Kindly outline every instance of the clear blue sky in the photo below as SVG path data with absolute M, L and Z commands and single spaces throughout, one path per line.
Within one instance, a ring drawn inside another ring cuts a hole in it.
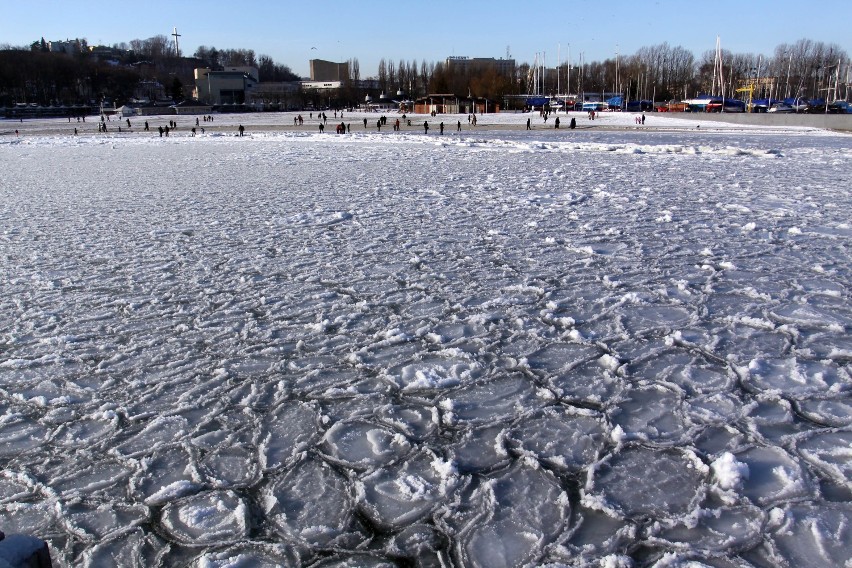
M 772 55 L 776 46 L 805 38 L 838 45 L 852 55 L 852 9 L 848 0 L 825 0 L 809 3 L 798 0 L 757 1 L 741 0 L 713 0 L 709 2 L 686 2 L 682 0 L 525 2 L 463 0 L 459 2 L 432 0 L 425 2 L 312 2 L 284 0 L 147 0 L 142 2 L 42 0 L 34 3 L 14 0 L 3 0 L 0 24 L 0 44 L 26 45 L 43 37 L 47 40 L 86 38 L 91 45 L 108 45 L 172 33 L 177 26 L 183 55 L 191 55 L 199 45 L 251 49 L 291 68 L 297 75 L 308 76 L 310 58 L 340 61 L 358 57 L 362 77 L 376 75 L 379 59 L 439 62 L 451 55 L 477 57 L 506 57 L 507 47 L 516 61 L 533 63 L 536 53 L 545 53 L 548 67 L 569 55 L 575 64 L 582 51 L 586 62 L 632 54 L 642 47 L 667 42 L 672 46 L 682 46 L 698 56 L 714 48 L 717 34 L 724 49 L 734 52 Z

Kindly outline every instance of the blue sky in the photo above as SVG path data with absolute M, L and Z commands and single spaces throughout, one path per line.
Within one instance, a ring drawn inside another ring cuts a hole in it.
M 172 33 L 174 26 L 178 28 L 182 53 L 190 56 L 199 45 L 252 49 L 258 54 L 265 54 L 303 76 L 308 76 L 308 60 L 314 57 L 336 61 L 357 57 L 363 77 L 375 75 L 380 58 L 440 62 L 448 56 L 505 57 L 508 50 L 518 62 L 533 62 L 536 53 L 544 53 L 549 67 L 569 56 L 576 64 L 581 52 L 586 62 L 633 54 L 641 47 L 664 43 L 684 47 L 700 57 L 703 52 L 714 49 L 717 34 L 726 51 L 771 55 L 778 44 L 791 43 L 803 38 L 837 44 L 852 55 L 852 9 L 847 1 L 825 0 L 813 3 L 784 0 L 769 2 L 714 0 L 709 2 L 657 1 L 561 2 L 551 0 L 539 3 L 523 2 L 465 0 L 458 2 L 431 0 L 419 6 L 417 2 L 310 2 L 243 0 L 148 0 L 141 2 L 43 0 L 35 3 L 7 0 L 2 3 L 3 18 L 0 22 L 0 44 L 25 45 L 42 37 L 48 40 L 86 38 L 90 44 L 111 44 Z

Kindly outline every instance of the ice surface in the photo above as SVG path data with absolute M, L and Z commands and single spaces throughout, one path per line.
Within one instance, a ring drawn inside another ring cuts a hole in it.
M 174 540 L 180 543 L 201 546 L 216 544 L 229 544 L 245 539 L 249 532 L 249 518 L 247 504 L 236 494 L 230 491 L 214 491 L 207 493 L 201 493 L 173 501 L 164 507 L 161 514 L 163 528 Z
M 564 523 L 570 515 L 570 505 L 555 477 L 540 469 L 521 462 L 518 466 L 489 479 L 470 494 L 463 506 L 472 508 L 469 520 L 461 529 L 457 554 L 462 564 L 472 566 L 522 566 L 540 555 L 544 547 L 562 532 Z
M 384 528 L 394 528 L 408 525 L 422 518 L 451 496 L 458 482 L 458 475 L 453 464 L 446 461 L 431 452 L 426 451 L 412 457 L 408 460 L 387 468 L 381 469 L 362 477 L 357 485 L 361 509 L 374 523 Z
M 584 502 L 587 506 L 593 504 L 628 518 L 654 517 L 664 519 L 668 516 L 677 517 L 690 515 L 704 497 L 709 470 L 692 451 L 651 449 L 638 445 L 629 445 L 609 456 L 594 469 L 590 469 L 584 492 Z
M 284 474 L 271 480 L 261 493 L 265 515 L 282 536 L 316 545 L 325 546 L 353 531 L 353 515 L 354 497 L 347 486 L 346 479 L 326 464 L 308 457 Z
M 302 565 L 303 551 L 298 547 L 288 543 L 281 543 L 245 542 L 220 550 L 213 550 L 204 553 L 194 559 L 191 565 L 194 568 L 296 568 Z
M 824 504 L 802 504 L 792 505 L 785 509 L 783 523 L 774 530 L 771 538 L 774 545 L 773 558 L 780 564 L 792 566 L 812 566 L 816 568 L 826 568 L 850 565 L 849 543 L 852 538 L 852 509 L 848 504 L 826 503 Z
M 20 138 L 0 129 L 0 531 L 32 534 L 48 541 L 56 566 L 486 566 L 751 568 L 848 565 L 850 549 L 852 374 L 849 184 L 852 159 L 850 137 L 816 130 L 738 127 L 649 114 L 645 128 L 636 127 L 631 113 L 604 113 L 593 123 L 578 113 L 578 130 L 524 129 L 527 114 L 482 116 L 482 127 L 442 136 L 357 129 L 343 137 L 291 128 L 293 114 L 218 115 L 204 135 L 191 137 L 183 123 L 168 139 L 135 131 L 72 136 L 60 119 L 16 123 Z M 241 122 L 249 136 L 232 136 Z M 346 112 L 355 127 L 363 115 Z
M 401 458 L 407 454 L 411 446 L 405 437 L 390 430 L 364 421 L 339 421 L 327 430 L 322 445 L 327 459 L 351 468 L 359 470 L 377 468 Z

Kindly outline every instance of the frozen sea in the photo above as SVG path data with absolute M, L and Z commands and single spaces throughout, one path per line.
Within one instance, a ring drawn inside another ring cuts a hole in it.
M 561 567 L 751 568 L 852 566 L 852 213 L 852 137 L 807 129 L 738 128 L 649 115 L 646 128 L 634 127 L 634 115 L 603 115 L 593 124 L 578 113 L 579 130 L 550 129 L 535 115 L 533 132 L 522 130 L 528 114 L 479 118 L 482 126 L 435 127 L 442 118 L 419 117 L 402 133 L 364 128 L 354 112 L 349 136 L 327 133 L 292 127 L 293 114 L 219 116 L 203 136 L 189 137 L 187 117 L 168 139 L 140 131 L 96 134 L 91 118 L 77 138 L 62 119 L 0 125 L 0 530 L 46 538 L 56 566 Z M 150 117 L 153 126 L 175 117 Z

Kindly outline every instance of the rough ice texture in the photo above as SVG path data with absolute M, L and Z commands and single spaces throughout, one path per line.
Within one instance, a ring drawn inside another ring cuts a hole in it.
M 155 126 L 176 118 L 180 126 L 168 139 L 139 131 L 135 117 L 132 132 L 59 136 L 61 119 L 18 124 L 22 137 L 0 136 L 0 529 L 46 538 L 57 566 L 146 565 L 417 566 L 844 566 L 848 561 L 852 405 L 850 277 L 852 147 L 849 137 L 822 132 L 722 126 L 649 114 L 645 128 L 634 127 L 630 113 L 603 113 L 593 124 L 578 113 L 578 130 L 524 131 L 524 114 L 484 115 L 479 122 L 522 127 L 426 135 L 354 128 L 364 115 L 346 112 L 352 135 L 286 132 L 294 114 L 219 115 L 204 135 L 191 137 L 184 117 L 146 117 Z M 232 137 L 238 123 L 247 125 L 246 137 Z

